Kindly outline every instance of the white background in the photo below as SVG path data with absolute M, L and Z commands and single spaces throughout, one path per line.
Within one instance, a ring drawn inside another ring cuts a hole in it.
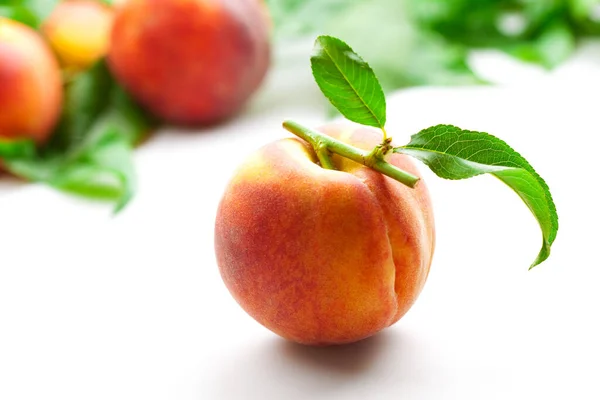
M 560 229 L 550 260 L 531 271 L 527 271 L 542 242 L 536 222 L 515 194 L 491 176 L 456 182 L 444 181 L 422 168 L 434 201 L 438 243 L 429 281 L 413 309 L 397 325 L 370 339 L 345 347 L 309 348 L 285 342 L 250 319 L 232 299 L 220 279 L 213 251 L 213 226 L 217 204 L 231 172 L 248 153 L 268 142 L 288 135 L 279 125 L 287 117 L 312 127 L 324 122 L 324 102 L 311 80 L 306 53 L 280 56 L 269 80 L 244 114 L 224 125 L 204 131 L 163 130 L 135 153 L 140 181 L 137 198 L 120 216 L 112 217 L 109 207 L 60 194 L 45 187 L 3 179 L 0 183 L 0 399 L 120 400 L 265 399 L 600 399 L 600 347 L 600 287 L 598 186 L 600 55 L 599 46 L 587 45 L 568 63 L 551 73 L 516 63 L 495 53 L 479 54 L 473 64 L 499 86 L 445 89 L 412 89 L 397 93 L 388 99 L 389 131 L 400 145 L 420 129 L 438 123 L 452 123 L 468 129 L 487 131 L 504 139 L 529 160 L 551 187 L 560 216 Z

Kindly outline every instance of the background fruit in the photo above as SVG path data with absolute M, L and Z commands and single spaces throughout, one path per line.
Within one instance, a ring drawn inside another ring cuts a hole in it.
M 428 274 L 434 248 L 434 225 L 431 203 L 424 183 L 420 182 L 416 189 L 411 189 L 366 167 L 346 159 L 333 157 L 339 171 L 326 170 L 317 165 L 314 153 L 306 143 L 296 139 L 286 139 L 269 144 L 248 159 L 239 169 L 227 188 L 218 210 L 215 233 L 215 249 L 222 277 L 231 293 L 244 309 L 260 323 L 285 338 L 307 344 L 336 344 L 356 341 L 365 338 L 394 323 L 408 311 L 423 287 Z M 350 125 L 331 125 L 324 128 L 323 132 L 357 147 L 370 150 L 381 141 L 381 133 L 372 129 Z M 389 162 L 414 174 L 419 173 L 406 156 L 392 155 Z
M 57 121 L 60 113 L 62 102 L 62 83 L 58 64 L 54 56 L 42 39 L 34 30 L 20 23 L 0 17 L 0 137 L 5 139 L 30 138 L 40 144 L 46 141 Z
M 119 7 L 112 34 L 112 44 L 109 54 L 109 60 L 112 71 L 120 81 L 139 101 L 155 114 L 169 122 L 180 124 L 202 124 L 215 122 L 231 115 L 240 109 L 263 80 L 269 64 L 269 23 L 265 13 L 266 5 L 255 0 L 132 0 Z
M 73 0 L 61 2 L 42 26 L 42 31 L 63 64 L 66 68 L 78 70 L 86 68 L 101 58 L 105 56 L 108 51 L 110 32 L 114 16 L 112 8 L 93 0 Z

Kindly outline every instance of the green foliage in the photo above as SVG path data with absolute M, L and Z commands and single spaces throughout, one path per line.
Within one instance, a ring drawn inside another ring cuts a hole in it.
M 110 75 L 104 62 L 100 62 L 89 70 L 78 75 L 66 85 L 66 96 L 61 121 L 48 144 L 33 154 L 23 154 L 3 157 L 6 166 L 12 173 L 32 181 L 44 182 L 57 188 L 89 197 L 100 198 L 116 202 L 116 212 L 123 208 L 131 198 L 135 190 L 135 176 L 132 160 L 132 149 L 153 126 L 152 122 L 131 100 Z
M 344 42 L 334 37 L 328 36 L 319 36 L 315 42 L 314 52 L 311 58 L 311 64 L 314 77 L 321 90 L 334 106 L 348 119 L 358 123 L 384 129 L 386 121 L 386 105 L 385 96 L 377 78 L 369 65 Z
M 0 0 L 0 16 L 6 17 L 23 23 L 35 29 L 39 28 L 43 21 L 49 16 L 52 11 L 58 4 L 61 0 Z M 113 0 L 96 0 L 107 5 L 112 6 L 114 2 Z
M 32 157 L 35 153 L 35 143 L 31 140 L 12 140 L 4 139 L 0 138 L 0 159 L 4 159 L 22 157 Z
M 467 57 L 471 49 L 488 48 L 501 50 L 524 61 L 552 68 L 565 61 L 575 48 L 578 39 L 586 35 L 600 35 L 600 23 L 593 16 L 595 7 L 600 7 L 600 0 L 267 0 L 275 21 L 276 37 L 287 38 L 318 34 L 325 34 L 344 38 L 360 54 L 367 59 L 385 90 L 418 85 L 445 85 L 482 83 L 468 66 Z
M 330 0 L 326 1 L 314 0 L 266 0 L 271 16 L 276 23 L 277 34 L 281 36 L 292 37 L 306 35 L 311 35 L 319 30 L 329 22 L 332 16 L 338 14 L 348 7 L 349 0 Z
M 467 52 L 462 47 L 446 43 L 439 35 L 419 28 L 407 14 L 405 0 L 307 0 L 301 1 L 267 0 L 274 17 L 276 38 L 285 39 L 315 34 L 324 34 L 343 38 L 347 43 L 351 43 L 354 50 L 368 60 L 385 90 L 427 84 L 441 85 L 462 84 L 470 84 L 482 82 L 469 69 L 466 62 Z
M 543 236 L 542 248 L 531 267 L 538 265 L 549 257 L 551 246 L 555 239 L 558 229 L 558 218 L 555 206 L 547 184 L 524 158 L 503 141 L 487 133 L 468 131 L 449 125 L 439 125 L 424 130 L 413 136 L 409 144 L 394 149 L 395 152 L 409 155 L 422 161 L 437 175 L 446 179 L 463 179 L 487 173 L 491 174 L 502 181 L 517 193 L 535 216 L 541 228 Z
M 52 11 L 59 2 L 59 0 L 0 0 L 0 16 L 2 16 L 19 21 L 34 28 L 38 28 L 42 22 Z
M 435 0 L 412 0 L 410 4 L 410 12 L 422 27 L 437 32 L 450 42 L 458 43 L 467 48 L 498 48 L 524 61 L 536 63 L 548 68 L 553 68 L 565 60 L 574 51 L 577 27 L 573 23 L 569 6 L 570 0 L 535 0 L 531 1 L 511 0 L 498 1 L 494 0 L 455 0 L 451 1 Z

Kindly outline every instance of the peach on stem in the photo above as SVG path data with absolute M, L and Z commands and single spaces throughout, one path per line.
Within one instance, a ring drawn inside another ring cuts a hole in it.
M 375 170 L 374 166 L 389 164 L 392 171 L 402 171 L 408 183 L 415 183 L 420 174 L 406 156 L 388 153 L 382 161 L 384 151 L 369 152 L 381 143 L 381 131 L 344 124 L 329 125 L 316 132 L 288 122 L 285 127 L 307 139 L 283 139 L 267 145 L 251 156 L 240 166 L 226 189 L 218 209 L 215 228 L 215 251 L 223 280 L 237 302 L 257 321 L 283 337 L 300 343 L 319 345 L 349 343 L 368 337 L 398 321 L 414 303 L 427 278 L 434 250 L 434 224 L 431 204 L 426 186 L 421 182 L 412 188 Z M 323 150 L 321 162 L 316 154 L 318 149 Z M 324 159 L 333 169 L 324 168 Z

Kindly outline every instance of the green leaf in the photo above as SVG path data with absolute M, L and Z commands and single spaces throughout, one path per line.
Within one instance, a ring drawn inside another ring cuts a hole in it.
M 59 2 L 59 0 L 0 0 L 0 15 L 23 23 L 37 29 L 41 24 L 50 14 Z
M 599 0 L 379 0 L 267 0 L 275 25 L 276 39 L 285 39 L 323 34 L 342 38 L 368 62 L 375 71 L 384 90 L 423 85 L 458 85 L 486 83 L 471 70 L 467 56 L 472 50 L 481 48 L 501 50 L 523 61 L 536 63 L 550 69 L 561 64 L 572 54 L 578 42 L 590 35 L 600 36 L 600 23 L 594 12 Z M 289 43 L 279 40 L 279 48 Z
M 32 27 L 36 27 L 38 23 L 38 19 L 36 15 L 31 12 L 30 10 L 25 7 L 21 6 L 0 6 L 0 17 L 5 17 L 22 23 Z
M 338 16 L 346 9 L 352 6 L 351 0 L 266 0 L 272 20 L 274 21 L 276 36 L 288 38 L 298 36 L 311 34 L 322 30 L 323 26 L 327 24 L 331 19 L 334 14 Z
M 558 218 L 555 206 L 547 184 L 524 158 L 503 141 L 486 133 L 463 130 L 452 125 L 437 125 L 424 130 L 412 136 L 409 144 L 394 149 L 394 152 L 406 154 L 421 160 L 437 175 L 446 179 L 463 179 L 487 173 L 492 174 L 514 190 L 525 203 L 536 218 L 542 231 L 543 239 L 542 248 L 530 268 L 534 267 L 548 258 L 558 230 Z
M 570 15 L 577 29 L 578 33 L 588 35 L 600 35 L 600 21 L 597 17 L 597 8 L 600 4 L 600 0 L 568 0 L 569 5 Z
M 31 140 L 12 140 L 0 138 L 0 159 L 8 159 L 24 157 L 28 157 L 32 156 L 35 152 L 35 143 Z
M 334 106 L 348 119 L 358 123 L 384 129 L 386 119 L 386 103 L 384 93 L 371 67 L 343 41 L 331 36 L 319 36 L 315 43 L 314 53 L 311 58 L 311 64 L 314 77 L 321 90 Z
M 93 142 L 87 145 L 75 161 L 69 163 L 58 173 L 53 176 L 49 183 L 58 188 L 89 197 L 103 198 L 115 201 L 115 212 L 121 211 L 133 197 L 136 187 L 136 175 L 132 160 L 132 153 L 133 149 L 127 137 L 110 114 L 100 121 L 94 128 Z
M 524 61 L 537 63 L 549 69 L 556 67 L 566 60 L 573 52 L 576 46 L 574 34 L 568 26 L 564 23 L 555 23 L 550 25 L 534 40 L 530 42 L 522 43 L 508 47 L 505 51 L 514 56 Z
M 124 136 L 120 135 L 117 131 L 104 130 L 99 131 L 101 140 L 86 148 L 84 152 L 72 159 L 66 159 L 58 157 L 50 158 L 25 158 L 9 160 L 6 163 L 14 174 L 24 177 L 32 181 L 43 182 L 61 190 L 87 197 L 115 202 L 115 212 L 121 211 L 131 199 L 135 191 L 135 174 L 132 162 L 132 148 Z
M 84 140 L 90 128 L 106 109 L 111 101 L 111 94 L 114 89 L 113 80 L 104 62 L 100 62 L 94 65 L 88 70 L 78 75 L 67 84 L 62 116 L 61 120 L 48 145 L 46 151 L 61 154 L 65 153 L 69 148 Z

